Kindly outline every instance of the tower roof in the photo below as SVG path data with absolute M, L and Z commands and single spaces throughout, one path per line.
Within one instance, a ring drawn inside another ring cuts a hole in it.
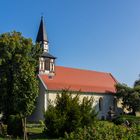
M 41 56 L 41 57 L 48 58 L 56 59 L 57 58 L 47 52 L 43 52 Z
M 41 42 L 45 41 L 48 42 L 48 40 L 45 26 L 43 17 L 42 15 L 41 20 L 38 32 L 36 40 L 36 42 Z

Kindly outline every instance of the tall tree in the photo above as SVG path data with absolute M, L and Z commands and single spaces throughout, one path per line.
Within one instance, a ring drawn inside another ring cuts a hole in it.
M 41 52 L 39 45 L 33 45 L 32 40 L 30 39 L 24 38 L 21 33 L 17 32 L 13 31 L 15 32 L 1 34 L 0 37 L 0 111 L 3 112 L 6 119 L 12 114 L 18 114 L 22 117 L 26 117 L 30 115 L 34 109 L 36 97 L 38 96 L 38 83 L 37 78 L 38 58 Z
M 116 93 L 117 98 L 122 100 L 122 104 L 123 108 L 125 108 L 129 111 L 130 111 L 134 114 L 137 112 L 135 111 L 140 111 L 140 86 L 136 85 L 138 86 L 131 87 L 133 88 L 126 86 L 128 85 L 122 84 L 117 84 L 116 87 L 117 91 L 117 95 Z

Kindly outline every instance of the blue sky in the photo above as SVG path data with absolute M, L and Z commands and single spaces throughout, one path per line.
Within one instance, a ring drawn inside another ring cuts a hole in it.
M 137 77 L 140 73 L 140 7 L 140 0 L 72 0 L 9 0 L 5 0 L 1 1 L 0 8 L 0 34 L 2 33 L 9 32 L 14 30 L 22 32 L 23 36 L 32 38 L 34 42 L 35 41 L 37 33 L 40 20 L 42 13 L 45 18 L 46 25 L 48 36 L 50 43 L 50 53 L 57 57 L 57 65 L 86 69 L 94 70 L 98 71 L 109 72 L 113 74 L 119 82 L 129 84 L 127 85 L 132 86 L 134 81 L 139 78 Z

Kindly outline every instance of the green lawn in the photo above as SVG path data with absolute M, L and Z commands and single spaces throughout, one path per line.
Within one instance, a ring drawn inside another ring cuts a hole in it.
M 28 139 L 31 140 L 35 139 L 36 140 L 49 140 L 46 138 L 45 137 L 42 133 L 41 128 L 31 128 L 27 130 L 30 132 L 28 136 Z M 21 140 L 24 138 L 0 138 L 0 140 Z
M 27 128 L 28 136 L 29 139 L 44 140 L 46 140 L 48 139 L 44 137 L 46 136 L 42 133 L 44 129 L 44 126 L 39 124 L 27 124 Z
M 27 124 L 28 139 L 31 140 L 51 140 L 53 139 L 46 138 L 46 136 L 42 133 L 44 129 L 44 126 L 39 124 Z M 1 138 L 0 136 L 0 140 L 21 140 L 24 138 Z

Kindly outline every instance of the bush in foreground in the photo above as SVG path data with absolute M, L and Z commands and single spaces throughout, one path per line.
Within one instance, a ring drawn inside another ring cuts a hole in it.
M 77 128 L 83 128 L 81 127 L 92 125 L 96 117 L 97 113 L 95 113 L 95 111 L 92 106 L 94 100 L 92 98 L 88 99 L 87 97 L 83 98 L 82 103 L 79 98 L 79 94 L 76 94 L 76 92 L 73 96 L 68 90 L 63 90 L 60 95 L 60 93 L 59 93 L 56 98 L 55 105 L 51 104 L 48 107 L 48 109 L 45 114 L 45 119 L 46 131 L 45 129 L 46 134 L 47 134 L 52 137 L 63 137 L 66 131 L 68 134 L 70 133 L 77 130 Z
M 131 125 L 136 125 L 134 124 L 139 125 L 140 125 L 140 117 L 138 117 L 131 115 L 121 115 L 112 121 L 114 122 L 114 123 L 118 125 L 124 124 L 127 120 L 129 122 L 130 124 Z
M 76 131 L 69 134 L 65 133 L 65 138 L 60 139 L 63 140 L 77 140 L 75 139 L 82 140 L 104 140 L 102 139 L 107 140 L 138 140 L 140 139 L 140 135 L 139 133 L 140 127 L 139 129 L 137 128 L 126 128 L 128 127 L 118 125 L 118 126 L 112 123 L 103 121 L 100 121 L 96 123 L 96 124 L 89 127 L 87 127 L 81 128 Z
M 22 119 L 17 115 L 10 115 L 8 120 L 7 131 L 8 134 L 14 136 L 15 137 L 20 136 L 24 135 L 23 134 Z

